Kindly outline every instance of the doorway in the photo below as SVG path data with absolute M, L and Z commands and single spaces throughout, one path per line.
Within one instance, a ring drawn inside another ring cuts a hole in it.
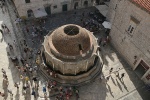
M 74 7 L 74 9 L 77 9 L 78 7 L 78 2 L 75 2 Z
M 67 4 L 64 4 L 62 7 L 62 11 L 67 11 L 68 9 Z
M 96 0 L 96 4 L 99 5 L 100 4 L 100 0 Z
M 84 1 L 84 6 L 87 7 L 88 5 L 88 1 Z
M 45 10 L 48 15 L 51 15 L 51 5 L 47 5 L 46 7 L 45 5 Z
M 138 78 L 142 78 L 142 77 L 146 72 L 149 68 L 149 67 L 142 59 L 135 70 L 135 73 L 140 77 Z

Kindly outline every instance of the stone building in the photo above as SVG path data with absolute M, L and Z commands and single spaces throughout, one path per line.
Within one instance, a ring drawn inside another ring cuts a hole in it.
M 49 15 L 62 12 L 65 11 L 69 11 L 75 9 L 85 8 L 86 7 L 93 6 L 94 0 L 13 0 L 17 10 L 20 17 L 26 17 L 24 18 L 34 17 L 34 16 L 37 12 L 37 10 L 41 10 L 40 14 L 41 13 L 45 13 L 45 12 Z
M 48 68 L 49 69 L 56 72 L 58 74 L 58 78 L 54 78 L 53 80 L 55 80 L 60 83 L 69 84 L 75 85 L 88 82 L 95 78 L 101 71 L 102 67 L 102 61 L 100 55 L 99 57 L 97 40 L 93 34 L 84 28 L 81 27 L 77 25 L 71 24 L 67 24 L 69 25 L 64 25 L 54 30 L 47 35 L 44 40 L 42 53 L 42 57 L 45 64 Z M 47 75 L 47 77 L 50 77 L 50 75 Z
M 109 12 L 107 15 L 107 20 L 111 22 L 112 23 L 112 27 L 110 33 L 111 41 L 113 45 L 125 59 L 128 63 L 142 80 L 146 83 L 150 83 L 150 1 L 148 0 L 111 0 L 109 6 Z

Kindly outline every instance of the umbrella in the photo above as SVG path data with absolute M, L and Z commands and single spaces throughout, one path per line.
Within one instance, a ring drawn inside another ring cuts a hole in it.
M 111 23 L 106 21 L 105 20 L 102 24 L 104 27 L 105 28 L 111 29 Z
M 40 8 L 38 9 L 33 11 L 35 18 L 38 18 L 42 17 L 47 16 L 47 14 L 44 8 Z

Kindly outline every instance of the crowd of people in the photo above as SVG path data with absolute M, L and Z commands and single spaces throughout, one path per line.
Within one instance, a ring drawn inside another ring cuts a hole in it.
M 16 56 L 11 56 L 12 54 L 10 53 L 15 52 L 15 51 L 17 43 L 14 42 L 16 42 L 14 39 L 13 43 L 8 43 L 9 52 L 8 50 L 7 53 L 10 60 L 18 71 L 19 72 L 19 76 L 20 80 L 23 84 L 22 88 L 23 92 L 23 94 L 25 97 L 25 99 L 27 95 L 33 95 L 35 99 L 36 98 L 40 95 L 38 94 L 39 86 L 39 81 L 37 75 L 36 77 L 38 70 L 38 61 L 35 60 L 35 67 L 32 63 L 30 64 L 26 63 L 30 60 L 27 59 L 32 59 L 28 56 L 31 56 L 31 52 L 32 53 L 34 52 L 28 48 L 26 40 L 22 40 L 20 43 L 20 44 L 23 48 L 24 55 L 20 58 L 19 58 Z M 54 99 L 59 100 L 70 100 L 71 96 L 75 95 L 78 100 L 79 96 L 78 91 L 76 88 L 72 89 L 72 87 L 65 87 L 57 85 L 57 82 L 55 81 L 49 80 L 42 88 L 42 89 L 44 96 L 45 100 L 49 99 L 47 98 L 51 95 L 57 93 L 56 98 Z M 3 82 L 6 83 L 6 84 L 8 88 L 9 83 L 8 76 L 7 78 L 6 72 L 3 68 L 2 70 L 3 74 Z M 57 78 L 57 73 L 53 72 L 55 71 L 47 70 L 47 74 L 48 72 L 50 76 Z M 14 87 L 17 87 L 15 88 L 20 89 L 20 82 L 14 82 Z M 2 93 L 1 91 L 0 94 L 3 98 L 4 96 L 5 98 L 6 92 Z M 9 90 L 6 91 L 11 94 L 11 97 L 13 97 L 13 92 Z M 41 54 L 40 53 L 40 50 L 38 50 L 38 52 L 34 54 L 37 55 Z M 31 94 L 28 94 L 30 89 L 32 90 Z M 35 28 L 35 31 L 37 31 L 39 30 Z M 48 97 L 47 91 L 49 94 L 49 95 Z M 5 33 L 9 33 L 7 32 L 5 31 Z M 1 30 L 4 31 L 4 29 Z M 29 52 L 30 54 L 28 54 Z M 32 82 L 33 80 L 33 84 Z
M 125 73 L 121 73 L 119 76 L 119 72 L 120 68 L 116 71 L 112 71 L 115 70 L 111 67 L 109 70 L 109 74 L 110 75 L 106 76 L 105 80 L 106 78 L 106 82 L 108 82 L 111 76 L 111 74 L 115 74 L 116 78 L 117 78 L 121 81 L 123 81 L 123 79 L 125 75 Z M 102 77 L 101 79 L 103 79 Z
M 13 95 L 11 90 L 8 89 L 9 81 L 5 70 L 3 68 L 1 69 L 3 76 L 3 87 L 5 91 L 3 92 L 5 93 L 0 92 L 0 96 L 5 97 L 6 93 L 7 92 L 11 94 L 12 95 Z
M 55 98 L 55 100 L 72 100 L 70 99 L 71 97 L 71 96 L 75 95 L 76 96 L 76 100 L 78 100 L 79 96 L 79 90 L 75 88 L 77 87 L 66 87 L 62 88 L 64 87 L 59 87 L 59 93 Z
M 79 90 L 75 87 L 65 87 L 57 85 L 57 82 L 55 81 L 50 80 L 45 83 L 45 84 L 42 88 L 42 90 L 44 94 L 45 100 L 49 100 L 47 99 L 48 95 L 47 97 L 47 91 L 50 94 L 55 94 L 56 91 L 57 93 L 55 99 L 56 100 L 70 100 L 71 96 L 75 95 L 76 96 L 76 100 L 78 100 L 79 96 Z M 29 89 L 31 89 L 32 90 L 31 95 L 33 95 L 35 99 L 36 98 L 40 95 L 38 95 L 39 86 L 39 82 L 38 77 L 35 76 L 29 77 L 28 74 L 29 76 L 28 72 L 32 73 L 33 72 L 29 71 L 30 69 L 25 68 L 30 66 L 28 65 L 25 66 L 27 67 L 22 67 L 16 66 L 16 69 L 17 67 L 19 74 L 20 72 L 20 79 L 23 84 L 22 88 L 23 92 L 23 94 L 24 96 L 29 95 L 31 94 L 28 94 Z M 2 68 L 1 70 L 3 74 L 3 83 L 5 84 L 5 88 L 7 89 L 7 93 L 11 93 L 10 94 L 13 98 L 13 94 L 12 90 L 10 90 L 8 89 L 9 81 L 5 70 Z M 17 89 L 17 91 L 20 87 L 20 83 L 14 82 L 14 87 L 18 88 Z M 0 92 L 0 96 L 5 97 L 6 93 L 6 92 L 2 93 L 3 92 Z M 30 82 L 33 81 L 34 83 L 34 84 Z M 34 71 L 36 71 L 36 66 L 35 69 Z
M 101 35 L 101 36 L 98 41 L 99 45 L 105 47 L 107 43 L 108 44 L 110 41 L 110 36 L 109 35 L 110 29 L 105 29 L 103 25 L 102 26 L 102 21 L 103 23 L 105 19 L 106 18 L 101 15 L 102 18 L 91 18 L 91 16 L 97 16 L 94 14 L 98 14 L 96 9 L 95 13 L 93 12 L 86 13 L 84 12 L 83 11 L 81 19 L 82 25 L 83 27 L 92 32 L 93 32 L 94 36 L 95 34 L 99 34 L 99 35 L 102 34 L 102 30 L 105 34 L 104 35 L 104 36 Z M 100 22 L 97 20 L 102 20 Z M 90 17 L 85 17 L 85 16 L 89 16 Z
M 38 72 L 38 64 L 36 60 L 35 61 L 33 65 L 33 63 L 29 63 L 27 62 L 34 58 L 32 57 L 38 55 L 39 55 L 40 50 L 39 49 L 37 53 L 33 53 L 36 52 L 31 48 L 28 45 L 26 40 L 24 39 L 17 44 L 15 40 L 14 39 L 12 43 L 8 43 L 9 50 L 7 53 L 10 59 L 19 73 L 19 77 L 21 81 L 23 84 L 22 91 L 23 89 L 23 94 L 24 96 L 28 95 L 28 91 L 31 89 L 33 91 L 29 95 L 33 95 L 35 99 L 36 98 L 40 95 L 38 93 L 39 89 L 39 81 L 38 76 L 36 76 Z M 47 96 L 48 98 L 51 94 L 53 94 L 57 93 L 56 97 L 55 95 L 55 100 L 71 100 L 71 97 L 74 96 L 76 97 L 76 100 L 78 100 L 79 96 L 79 90 L 75 87 L 67 87 L 58 85 L 56 81 L 50 80 L 48 80 L 44 86 L 42 88 L 45 100 L 47 100 Z M 35 43 L 34 38 L 36 38 L 36 37 L 42 42 L 43 33 L 48 33 L 48 31 L 45 27 L 44 25 L 46 20 L 44 19 L 39 19 L 38 24 L 33 24 L 29 26 L 25 23 L 25 26 L 23 30 L 24 34 L 31 35 L 32 37 L 32 42 Z M 93 19 L 89 19 L 85 18 L 86 14 L 84 11 L 82 14 L 81 20 L 83 27 L 95 33 L 100 31 L 102 28 L 101 24 Z M 20 58 L 14 55 L 15 56 L 11 56 L 11 52 L 14 52 L 14 49 L 18 47 L 19 45 L 23 48 L 22 51 L 24 55 Z M 2 24 L 0 32 L 4 35 L 4 33 L 10 34 L 11 33 L 8 27 L 4 24 Z M 3 82 L 5 82 L 7 86 L 9 85 L 9 81 L 5 71 L 6 70 L 2 69 L 3 77 Z M 57 73 L 49 69 L 47 69 L 46 72 L 52 77 L 57 78 Z M 109 39 L 107 38 L 104 39 L 100 38 L 99 44 L 105 46 L 107 42 L 108 44 Z M 5 13 L 4 9 L 5 5 L 5 0 L 0 0 L 1 1 L 0 6 L 1 8 L 3 13 Z M 17 25 L 23 22 L 23 20 L 18 17 L 17 17 L 15 21 L 16 25 Z M 20 87 L 20 83 L 14 82 L 14 88 L 15 86 L 18 90 Z M 5 93 L 0 92 L 0 94 L 3 98 L 5 95 Z M 12 97 L 13 95 L 12 91 L 8 90 L 6 91 L 11 94 Z M 49 94 L 49 96 L 48 96 L 47 91 Z M 89 15 L 90 17 L 90 12 Z M 21 65 L 20 63 L 21 61 Z M 33 84 L 32 82 L 33 80 Z
M 75 96 L 76 100 L 78 100 L 79 96 L 79 91 L 75 86 L 71 87 L 72 86 L 65 87 L 67 86 L 62 86 L 58 85 L 56 81 L 52 80 L 50 80 L 46 82 L 46 86 L 45 86 L 47 89 L 50 95 L 51 94 L 56 94 L 55 99 L 56 100 L 72 100 L 70 98 L 73 96 Z M 47 74 L 48 75 L 51 77 L 55 78 L 59 78 L 57 76 L 57 73 L 56 72 L 52 70 L 45 66 L 47 65 L 43 64 L 42 63 L 43 68 Z M 43 89 L 43 93 L 45 93 L 45 90 L 44 92 L 45 89 Z
M 91 19 L 85 19 L 87 20 L 83 20 L 83 27 L 84 27 L 95 34 L 96 32 L 100 32 L 101 28 L 102 28 L 101 25 L 102 24 L 97 23 L 95 20 Z

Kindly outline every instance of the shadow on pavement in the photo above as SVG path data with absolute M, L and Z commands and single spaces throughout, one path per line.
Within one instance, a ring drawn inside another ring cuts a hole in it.
M 117 56 L 122 64 L 123 66 L 123 67 L 127 73 L 130 79 L 134 85 L 137 91 L 140 95 L 143 100 L 149 100 L 150 96 L 150 94 L 149 96 L 150 92 L 146 92 L 146 89 L 142 88 L 145 86 L 144 82 L 140 79 L 132 69 L 130 65 L 127 63 L 126 62 L 121 55 L 121 53 L 120 55 L 118 51 L 116 51 L 115 47 L 114 49 L 112 45 L 111 48 L 113 48 L 117 55 Z M 129 84 L 125 84 L 125 80 L 123 80 L 119 79 L 124 88 L 128 93 L 129 91 L 126 85 L 127 85 Z M 127 75 L 126 75 L 123 77 L 127 77 Z

